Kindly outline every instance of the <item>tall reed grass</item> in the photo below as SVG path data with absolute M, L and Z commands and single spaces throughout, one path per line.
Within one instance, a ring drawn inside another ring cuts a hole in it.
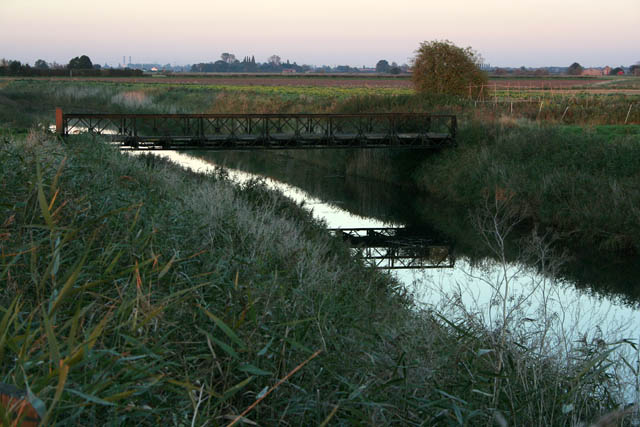
M 0 381 L 26 390 L 40 409 L 45 424 L 227 424 L 242 414 L 246 422 L 302 424 L 491 424 L 498 416 L 517 424 L 533 424 L 552 412 L 558 425 L 587 420 L 617 407 L 615 400 L 602 401 L 590 383 L 562 370 L 552 359 L 531 356 L 507 339 L 499 349 L 513 364 L 500 372 L 482 350 L 494 348 L 486 330 L 418 309 L 397 282 L 349 257 L 349 250 L 304 211 L 257 181 L 236 188 L 221 175 L 191 174 L 154 157 L 130 158 L 89 137 L 70 138 L 63 142 L 39 132 L 0 146 L 1 178 L 0 299 Z M 607 355 L 597 352 L 578 358 L 572 366 L 579 372 L 605 360 Z M 511 394 L 497 394 L 482 385 L 508 376 Z M 539 399 L 546 391 L 561 390 L 570 383 L 570 394 L 562 398 Z M 562 412 L 563 405 L 574 405 L 575 411 Z M 11 415 L 0 411 L 5 423 Z

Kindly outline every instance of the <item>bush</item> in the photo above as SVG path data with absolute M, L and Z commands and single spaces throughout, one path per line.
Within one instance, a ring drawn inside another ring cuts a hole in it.
M 470 86 L 480 86 L 488 83 L 488 75 L 479 69 L 480 56 L 470 47 L 462 48 L 455 46 L 451 41 L 443 41 L 422 42 L 413 63 L 413 81 L 417 92 L 428 93 L 458 95 L 464 95 L 468 93 Z

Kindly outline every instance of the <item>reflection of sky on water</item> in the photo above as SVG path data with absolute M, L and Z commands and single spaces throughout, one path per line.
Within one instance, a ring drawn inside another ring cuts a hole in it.
M 307 208 L 312 210 L 315 217 L 325 220 L 329 228 L 346 228 L 401 226 L 397 224 L 385 223 L 376 219 L 357 216 L 335 206 L 313 197 L 299 188 L 268 178 L 233 169 L 225 168 L 229 178 L 233 181 L 239 183 L 244 183 L 257 178 L 262 179 L 269 188 L 278 190 L 297 203 L 304 203 Z M 213 172 L 219 166 L 214 163 L 182 153 L 173 151 L 155 151 L 151 153 L 165 158 L 197 172 Z M 132 151 L 131 153 L 145 153 Z
M 600 337 L 609 343 L 625 338 L 637 342 L 640 337 L 640 309 L 625 304 L 622 299 L 592 295 L 578 290 L 570 283 L 563 283 L 543 276 L 530 267 L 510 264 L 505 271 L 497 263 L 487 263 L 484 268 L 472 266 L 466 259 L 457 259 L 455 269 L 396 270 L 391 273 L 407 286 L 419 303 L 429 307 L 436 307 L 441 312 L 455 315 L 455 307 L 448 302 L 457 295 L 466 311 L 482 318 L 487 326 L 494 327 L 502 322 L 502 301 L 499 295 L 505 295 L 507 300 L 507 312 L 517 306 L 520 310 L 514 314 L 521 324 L 513 325 L 522 330 L 528 328 L 521 322 L 527 322 L 535 328 L 539 327 L 541 318 L 550 318 L 554 320 L 548 327 L 553 338 L 547 338 L 552 348 L 567 351 L 575 341 L 586 334 L 588 341 Z M 231 180 L 242 184 L 256 178 L 262 178 L 269 188 L 280 190 L 289 198 L 313 211 L 315 217 L 325 220 L 329 228 L 355 228 L 401 226 L 355 215 L 332 204 L 313 197 L 299 188 L 268 178 L 232 169 L 226 169 Z M 183 153 L 168 151 L 156 151 L 152 153 L 198 172 L 212 172 L 218 165 Z M 509 290 L 505 291 L 505 276 L 509 281 Z

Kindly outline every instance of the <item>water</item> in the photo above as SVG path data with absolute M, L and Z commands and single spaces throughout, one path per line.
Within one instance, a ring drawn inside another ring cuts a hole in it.
M 500 330 L 504 326 L 515 336 L 521 337 L 529 348 L 542 354 L 555 353 L 566 358 L 580 345 L 604 345 L 628 340 L 637 343 L 640 336 L 640 308 L 636 294 L 617 291 L 607 282 L 602 286 L 585 282 L 588 278 L 580 273 L 580 263 L 576 269 L 541 273 L 540 263 L 522 263 L 507 254 L 502 262 L 474 249 L 464 242 L 455 245 L 456 254 L 455 267 L 443 269 L 411 269 L 390 271 L 414 297 L 417 307 L 434 308 L 451 319 L 479 318 L 489 330 Z M 240 183 L 262 177 L 267 187 L 279 190 L 291 199 L 311 210 L 314 216 L 325 221 L 329 228 L 376 228 L 414 226 L 436 241 L 451 241 L 446 234 L 424 221 L 425 217 L 437 218 L 441 221 L 456 221 L 452 212 L 423 196 L 407 193 L 403 189 L 368 180 L 334 175 L 310 166 L 306 167 L 285 157 L 266 153 L 197 153 L 197 157 L 178 152 L 156 151 L 156 155 L 167 158 L 194 171 L 211 171 L 220 165 L 234 165 L 227 169 L 229 178 Z M 625 395 L 626 401 L 638 401 L 636 378 L 626 373 L 628 384 Z M 638 358 L 629 345 L 620 344 L 615 353 L 633 363 Z M 460 220 L 461 236 L 468 235 L 470 240 L 480 240 L 478 233 L 470 229 L 467 220 Z M 304 188 L 283 182 L 285 179 Z

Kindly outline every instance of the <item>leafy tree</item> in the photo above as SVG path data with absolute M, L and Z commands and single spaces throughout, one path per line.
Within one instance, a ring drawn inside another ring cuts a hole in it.
M 640 76 L 640 62 L 635 64 L 630 67 L 630 73 L 631 75 Z
M 34 68 L 44 70 L 49 69 L 49 66 L 46 61 L 45 61 L 41 59 L 37 59 L 34 64 Z
M 92 69 L 93 65 L 90 59 L 87 55 L 82 55 L 82 56 L 71 59 L 68 65 L 69 70 L 70 69 Z
M 12 74 L 18 74 L 20 71 L 22 67 L 22 65 L 20 61 L 15 60 L 9 62 L 9 73 Z
M 480 56 L 471 47 L 463 48 L 458 47 L 448 40 L 440 41 L 421 42 L 413 62 L 413 74 L 412 78 L 417 91 L 424 93 L 463 95 L 467 94 L 470 86 L 479 86 L 488 83 L 487 74 L 481 70 L 478 65 L 481 61 Z
M 381 73 L 387 73 L 389 72 L 391 67 L 387 60 L 382 59 L 384 60 L 379 60 L 376 65 L 376 72 Z
M 401 73 L 401 69 L 397 66 L 390 68 L 389 73 L 392 74 L 397 75 Z
M 622 67 L 616 67 L 612 69 L 611 70 L 609 74 L 610 75 L 614 75 L 624 74 L 624 71 Z
M 568 74 L 571 75 L 581 75 L 583 68 L 579 63 L 575 62 L 569 66 L 568 70 Z

